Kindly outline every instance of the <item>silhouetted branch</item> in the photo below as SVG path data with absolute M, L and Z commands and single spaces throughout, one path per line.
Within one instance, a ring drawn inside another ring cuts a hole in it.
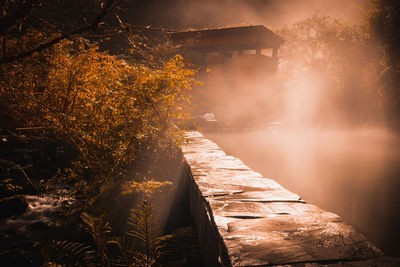
M 6 42 L 6 34 L 4 34 L 3 37 L 3 48 L 2 46 L 3 50 L 3 58 L 7 58 L 6 45 L 7 45 Z
M 74 30 L 64 33 L 60 33 L 61 35 L 45 42 L 29 50 L 20 53 L 16 55 L 8 56 L 3 56 L 0 60 L 0 64 L 2 64 L 15 61 L 16 60 L 30 56 L 35 53 L 43 50 L 52 46 L 65 39 L 73 36 L 78 35 L 90 30 L 96 30 L 99 26 L 103 20 L 106 15 L 111 12 L 120 4 L 121 0 L 108 0 L 102 7 L 98 14 L 92 21 L 92 22 L 87 25 L 83 26 L 77 26 Z M 18 21 L 16 20 L 13 22 L 15 23 Z M 2 23 L 0 22 L 0 28 Z M 8 28 L 12 26 L 11 24 Z M 21 15 L 17 16 L 20 17 Z M 6 24 L 9 25 L 10 23 Z
M 27 17 L 32 10 L 35 4 L 40 2 L 37 0 L 32 0 L 24 3 L 18 8 L 13 12 L 8 15 L 8 14 L 1 18 L 0 19 L 0 35 L 2 36 L 14 25 L 20 20 L 21 20 Z

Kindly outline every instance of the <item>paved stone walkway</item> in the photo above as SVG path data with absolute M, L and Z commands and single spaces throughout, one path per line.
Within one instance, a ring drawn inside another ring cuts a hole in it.
M 184 156 L 190 168 L 191 178 L 189 185 L 191 211 L 196 223 L 199 234 L 199 240 L 206 262 L 206 266 L 268 266 L 272 265 L 299 266 L 400 266 L 400 260 L 384 258 L 382 252 L 372 244 L 361 234 L 337 215 L 323 210 L 314 205 L 308 204 L 297 195 L 285 189 L 273 180 L 263 177 L 258 173 L 251 170 L 238 159 L 227 155 L 215 144 L 196 131 L 186 133 L 187 140 L 183 146 Z

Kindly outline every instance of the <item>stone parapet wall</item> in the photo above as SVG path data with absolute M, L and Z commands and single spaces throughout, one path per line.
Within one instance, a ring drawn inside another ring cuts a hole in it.
M 337 215 L 323 210 L 302 200 L 299 196 L 285 189 L 273 180 L 266 178 L 250 169 L 238 159 L 227 155 L 215 144 L 196 131 L 186 132 L 186 140 L 182 147 L 187 166 L 187 187 L 189 195 L 191 213 L 195 220 L 197 228 L 205 266 L 256 266 L 312 264 L 316 266 L 324 264 L 343 266 L 372 266 L 383 261 L 382 252 L 371 243 L 359 232 Z M 396 266 L 390 264 L 378 266 Z

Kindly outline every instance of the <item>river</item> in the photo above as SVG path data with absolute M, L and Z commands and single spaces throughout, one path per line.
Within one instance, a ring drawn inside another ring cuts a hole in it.
M 274 179 L 284 187 L 300 195 L 303 199 L 324 209 L 338 214 L 352 225 L 380 248 L 389 256 L 400 256 L 400 137 L 381 129 L 334 130 L 327 130 L 319 128 L 299 130 L 286 130 L 279 127 L 271 127 L 260 129 L 221 129 L 217 132 L 211 132 L 205 133 L 206 137 L 217 143 L 227 154 L 232 155 L 242 160 L 245 164 L 265 177 Z

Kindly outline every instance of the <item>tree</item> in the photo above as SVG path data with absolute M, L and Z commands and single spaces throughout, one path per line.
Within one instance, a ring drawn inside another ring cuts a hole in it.
M 400 27 L 400 4 L 398 1 L 390 0 L 374 0 L 371 7 L 366 14 L 366 23 L 369 27 L 369 34 L 372 40 L 380 46 L 383 53 L 380 64 L 380 73 L 378 77 L 378 89 L 381 96 L 383 105 L 386 112 L 388 122 L 392 127 L 399 128 L 400 124 L 399 116 L 400 112 Z
M 100 27 L 104 25 L 104 20 L 105 16 L 114 11 L 122 1 L 120 0 L 95 1 L 91 0 L 70 1 L 33 0 L 2 0 L 0 3 L 0 35 L 2 39 L 1 46 L 2 55 L 0 58 L 0 64 L 2 64 L 30 56 L 35 53 L 50 47 L 62 40 L 76 36 L 80 36 L 85 33 L 90 31 L 94 32 Z M 106 36 L 114 32 L 120 32 L 125 29 L 113 29 L 109 28 L 106 32 Z M 40 38 L 35 38 L 35 34 L 40 34 Z
M 372 39 L 381 45 L 385 53 L 385 65 L 399 68 L 400 60 L 400 28 L 398 27 L 400 24 L 400 2 L 393 0 L 373 0 L 371 8 L 367 11 L 366 17 L 370 32 L 371 38 Z
M 195 72 L 184 64 L 182 56 L 163 53 L 170 56 L 165 60 L 156 55 L 148 60 L 137 61 L 133 58 L 129 61 L 100 50 L 97 43 L 82 37 L 84 32 L 86 36 L 94 29 L 100 28 L 105 15 L 115 9 L 118 1 L 110 0 L 90 10 L 89 4 L 98 3 L 93 1 L 10 1 L 0 1 L 2 13 L 0 20 L 2 35 L 0 62 L 0 118 L 6 116 L 20 123 L 16 125 L 39 128 L 38 133 L 45 133 L 34 141 L 49 136 L 74 152 L 66 169 L 59 170 L 52 181 L 56 182 L 53 193 L 61 187 L 74 195 L 76 202 L 65 211 L 71 222 L 82 211 L 96 210 L 107 211 L 107 205 L 102 205 L 100 198 L 107 194 L 107 204 L 115 202 L 109 201 L 121 193 L 126 184 L 132 190 L 127 193 L 130 200 L 136 186 L 150 191 L 166 183 L 151 180 L 143 183 L 146 178 L 159 178 L 151 173 L 146 160 L 164 167 L 159 159 L 161 154 L 167 162 L 172 155 L 178 157 L 178 145 L 183 135 L 174 124 L 188 115 L 189 91 L 192 84 L 196 82 L 193 78 Z M 52 244 L 52 249 L 61 253 L 61 264 L 77 261 L 84 263 L 92 259 L 94 250 L 80 243 L 65 241 Z M 103 265 L 111 263 L 106 251 L 114 251 L 116 242 L 107 243 L 107 248 L 95 238 L 109 241 L 105 235 L 109 232 L 108 223 L 84 215 L 88 227 L 91 219 L 94 223 L 92 229 L 103 231 L 100 235 L 92 234 Z M 87 3 L 78 21 L 74 21 L 76 16 L 69 17 L 67 10 L 77 4 Z M 53 18 L 45 11 L 52 8 L 68 15 Z M 17 136 L 17 132 L 10 126 L 7 133 Z M 109 37 L 113 29 L 107 28 L 104 36 Z M 151 256 L 147 251 L 145 261 L 148 265 Z M 163 170 L 164 178 L 168 178 L 169 170 Z M 44 182 L 46 190 L 53 188 Z M 115 34 L 125 29 L 117 28 Z M 123 212 L 118 212 L 120 218 Z
M 77 176 L 69 175 L 66 181 L 75 185 L 82 192 L 94 196 L 98 190 L 109 182 L 121 181 L 129 178 L 129 171 L 137 160 L 149 151 L 171 148 L 180 140 L 180 134 L 172 122 L 187 116 L 189 99 L 188 92 L 194 81 L 194 71 L 186 68 L 180 55 L 173 57 L 160 68 L 152 69 L 140 64 L 128 64 L 123 60 L 103 52 L 99 52 L 97 46 L 82 38 L 71 40 L 63 40 L 48 49 L 17 62 L 0 65 L 0 92 L 1 96 L 0 107 L 1 112 L 15 118 L 24 118 L 24 126 L 39 126 L 68 143 L 78 154 L 74 165 Z
M 376 60 L 379 54 L 374 46 L 368 39 L 363 25 L 352 22 L 346 19 L 336 19 L 316 14 L 313 17 L 300 21 L 292 26 L 281 29 L 280 33 L 286 41 L 281 50 L 281 70 L 287 78 L 287 82 L 296 81 L 294 86 L 289 86 L 292 91 L 304 87 L 304 92 L 300 93 L 316 97 L 307 104 L 315 106 L 311 116 L 319 122 L 329 119 L 326 114 L 336 114 L 336 118 L 330 119 L 352 122 L 356 122 L 361 119 L 361 114 L 368 114 L 368 110 L 371 110 L 371 103 L 375 103 L 372 109 L 376 111 L 378 102 L 375 87 L 369 76 L 376 72 Z M 324 114 L 322 120 L 320 114 Z M 370 100 L 375 98 L 375 102 Z

